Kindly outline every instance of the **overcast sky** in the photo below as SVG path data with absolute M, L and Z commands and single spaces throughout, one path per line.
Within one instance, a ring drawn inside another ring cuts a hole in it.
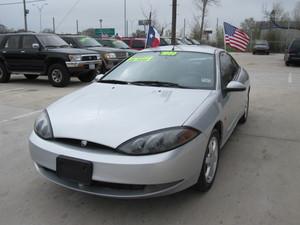
M 124 32 L 124 0 L 79 0 L 79 2 L 68 15 L 67 13 L 78 0 L 47 0 L 48 5 L 44 6 L 42 20 L 43 28 L 52 28 L 52 17 L 55 17 L 56 21 L 57 31 L 63 33 L 76 32 L 76 19 L 79 19 L 79 29 L 82 30 L 91 27 L 99 27 L 99 19 L 103 19 L 103 27 L 114 27 L 121 36 Z M 208 17 L 208 27 L 215 27 L 218 19 L 220 24 L 225 21 L 237 26 L 246 18 L 253 17 L 258 20 L 263 20 L 262 12 L 263 4 L 270 9 L 274 0 L 220 0 L 219 6 L 210 7 Z M 138 28 L 137 21 L 144 18 L 142 10 L 149 11 L 151 5 L 156 11 L 157 17 L 161 24 L 168 24 L 170 29 L 171 17 L 171 6 L 172 0 L 127 0 L 127 10 L 129 25 L 129 32 Z M 24 27 L 23 12 L 23 5 L 0 6 L 0 23 L 12 28 L 18 29 Z M 194 16 L 198 14 L 193 4 L 194 0 L 178 0 L 178 30 L 182 29 L 184 18 L 186 18 L 188 31 L 194 22 Z M 27 7 L 30 11 L 28 18 L 28 25 L 30 30 L 39 31 L 39 12 L 36 5 L 28 4 Z M 279 0 L 287 11 L 291 11 L 298 0 Z M 0 0 L 0 3 L 17 2 L 21 0 Z

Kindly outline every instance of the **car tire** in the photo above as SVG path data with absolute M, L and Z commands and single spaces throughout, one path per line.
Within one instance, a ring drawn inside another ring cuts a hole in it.
M 250 92 L 249 90 L 247 97 L 247 102 L 246 104 L 244 113 L 242 117 L 240 118 L 239 123 L 241 124 L 245 124 L 247 122 L 249 111 L 250 96 Z
M 95 79 L 97 72 L 95 71 L 91 71 L 89 72 L 84 74 L 80 74 L 78 77 L 78 79 L 82 82 L 87 83 L 93 81 Z
M 286 60 L 285 65 L 289 67 L 290 65 L 291 67 L 291 63 L 287 61 Z
M 61 64 L 54 64 L 50 66 L 48 70 L 48 78 L 53 87 L 64 87 L 68 85 L 70 81 L 70 74 L 66 67 L 67 66 L 65 66 Z
M 38 75 L 23 75 L 29 80 L 34 80 L 38 78 L 40 76 Z
M 204 192 L 208 192 L 211 188 L 214 182 L 217 172 L 219 162 L 220 138 L 220 133 L 217 129 L 213 129 L 208 144 L 203 160 L 201 172 L 198 180 L 194 188 L 199 191 Z
M 253 55 L 257 54 L 255 53 L 257 52 L 253 52 Z
M 0 83 L 5 83 L 9 82 L 11 76 L 10 73 L 9 74 L 5 66 L 1 61 L 0 63 Z

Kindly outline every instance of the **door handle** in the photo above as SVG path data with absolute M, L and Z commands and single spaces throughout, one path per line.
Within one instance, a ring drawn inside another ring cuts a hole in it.
M 4 54 L 8 52 L 6 51 L 2 51 L 3 54 L 4 52 Z
M 25 53 L 24 49 L 23 51 L 22 49 L 21 53 Z

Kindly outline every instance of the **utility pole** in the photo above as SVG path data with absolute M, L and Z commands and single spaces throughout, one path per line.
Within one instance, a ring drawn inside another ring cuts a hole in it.
M 172 9 L 172 45 L 176 45 L 176 29 L 177 13 L 177 0 L 173 0 Z
M 23 0 L 24 14 L 24 28 L 26 33 L 28 30 L 27 19 L 27 15 L 29 12 L 26 8 L 26 0 Z
M 124 36 L 128 36 L 127 33 L 127 2 L 128 1 L 124 0 Z
M 77 18 L 76 23 L 76 31 L 78 35 L 79 33 L 79 22 Z
M 56 33 L 55 29 L 56 31 L 55 24 L 55 17 L 53 17 L 53 33 Z

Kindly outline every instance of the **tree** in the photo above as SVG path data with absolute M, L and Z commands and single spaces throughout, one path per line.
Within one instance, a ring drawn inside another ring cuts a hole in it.
M 300 1 L 298 1 L 295 6 L 293 13 L 293 19 L 296 23 L 297 28 L 300 29 Z
M 212 5 L 217 5 L 219 2 L 219 0 L 194 0 L 196 8 L 200 11 L 201 19 L 199 24 L 200 26 L 199 37 L 198 37 L 200 41 L 202 39 L 205 23 L 205 19 L 207 15 L 208 11 L 208 7 Z
M 253 17 L 249 18 L 248 18 L 244 20 L 241 24 L 241 26 L 242 30 L 246 32 L 250 37 L 251 39 L 252 44 L 253 42 L 253 40 L 258 39 L 260 36 L 260 30 L 258 26 L 256 26 L 256 22 Z

